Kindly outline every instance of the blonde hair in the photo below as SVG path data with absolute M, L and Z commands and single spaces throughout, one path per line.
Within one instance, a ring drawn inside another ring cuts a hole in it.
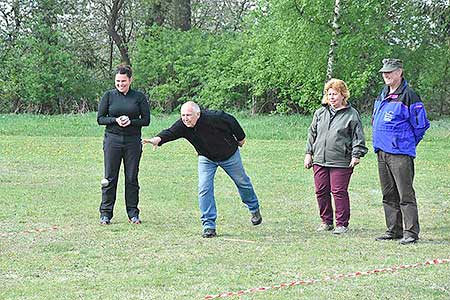
M 332 88 L 333 89 L 338 92 L 342 95 L 344 96 L 343 103 L 344 106 L 347 105 L 347 101 L 350 97 L 350 93 L 346 84 L 343 80 L 332 78 L 325 85 L 323 91 L 323 95 L 322 104 L 331 104 L 329 103 L 328 94 L 328 90 Z

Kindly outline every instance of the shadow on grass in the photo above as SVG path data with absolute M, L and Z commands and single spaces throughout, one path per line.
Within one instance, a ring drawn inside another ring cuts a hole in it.
M 422 244 L 437 245 L 441 245 L 450 246 L 450 239 L 446 238 L 440 239 L 426 239 L 420 238 L 418 242 L 418 244 Z

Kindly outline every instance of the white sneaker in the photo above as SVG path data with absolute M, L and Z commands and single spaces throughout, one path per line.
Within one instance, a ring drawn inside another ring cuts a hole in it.
M 319 231 L 329 231 L 333 230 L 334 226 L 331 224 L 321 223 L 317 228 L 316 230 Z
M 347 232 L 348 231 L 348 227 L 342 226 L 338 226 L 334 229 L 333 234 L 342 234 Z

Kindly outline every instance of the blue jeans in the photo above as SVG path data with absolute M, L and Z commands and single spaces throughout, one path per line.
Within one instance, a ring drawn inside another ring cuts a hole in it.
M 229 159 L 222 161 L 213 161 L 204 156 L 199 156 L 198 161 L 198 170 L 199 178 L 198 187 L 199 205 L 201 213 L 201 218 L 203 229 L 209 228 L 216 229 L 216 223 L 217 213 L 214 194 L 214 178 L 218 165 L 227 173 L 237 186 L 242 202 L 246 205 L 250 212 L 253 213 L 259 209 L 259 203 L 250 179 L 245 172 L 241 159 L 239 149 Z

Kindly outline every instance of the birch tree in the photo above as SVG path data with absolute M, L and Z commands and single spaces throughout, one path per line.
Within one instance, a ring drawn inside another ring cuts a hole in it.
M 338 36 L 341 34 L 339 22 L 340 14 L 340 0 L 335 0 L 334 10 L 334 14 L 333 19 L 331 25 L 333 31 L 332 32 L 332 37 L 330 42 L 328 54 L 327 59 L 328 57 L 327 62 L 326 81 L 330 80 L 333 76 L 333 70 L 335 58 L 335 51 L 338 45 Z

